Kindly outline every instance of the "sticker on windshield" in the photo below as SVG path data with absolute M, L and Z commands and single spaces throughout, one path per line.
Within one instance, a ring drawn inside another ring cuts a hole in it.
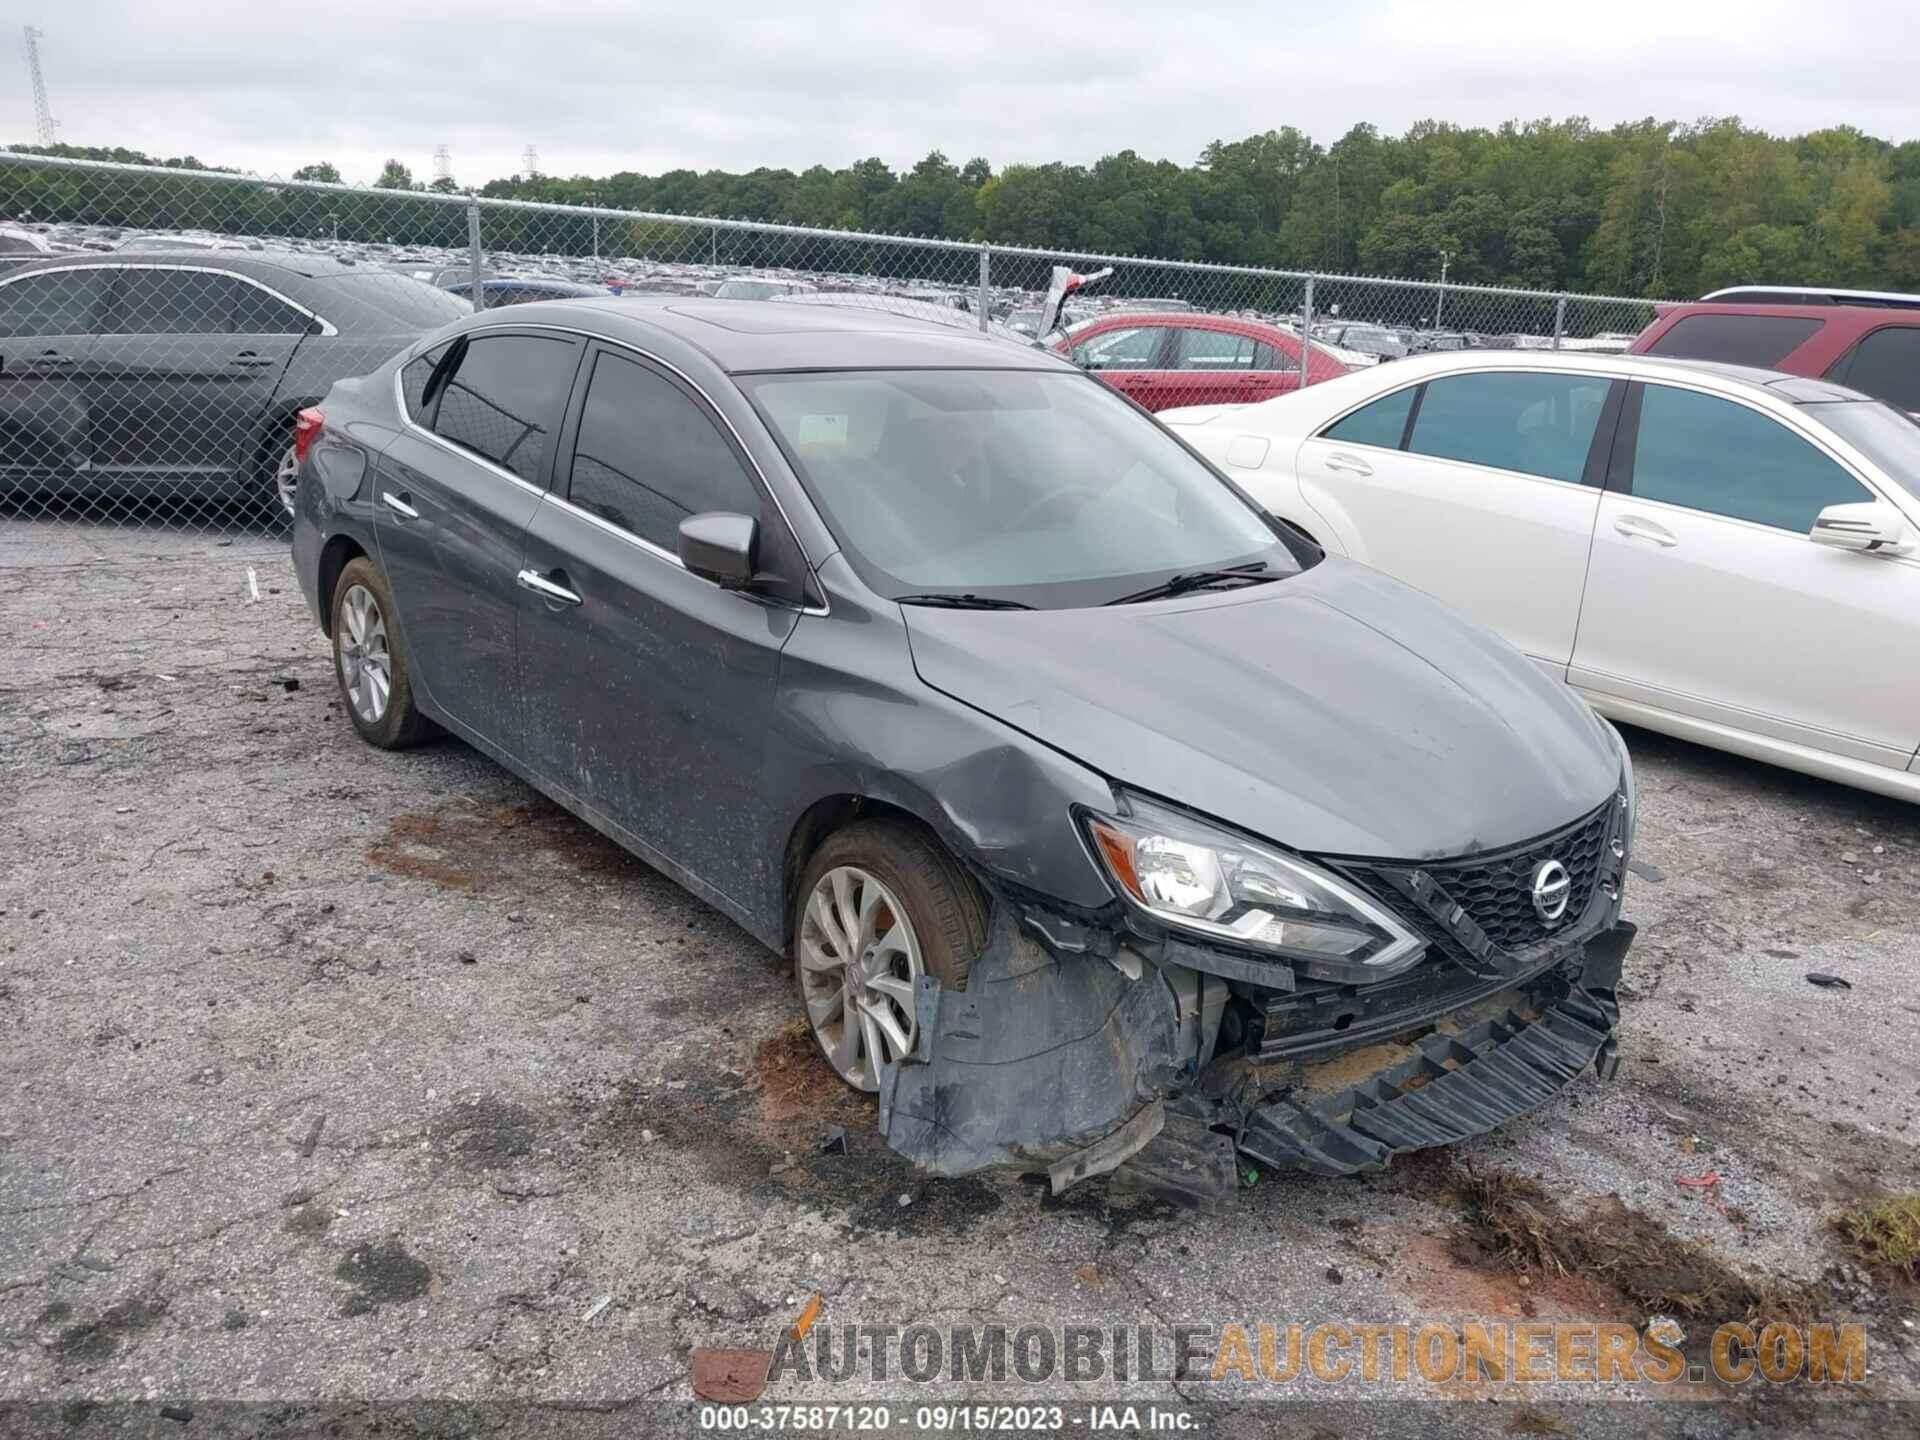
M 801 416 L 798 434 L 798 443 L 805 446 L 844 447 L 847 440 L 848 416 L 843 414 L 806 414 Z

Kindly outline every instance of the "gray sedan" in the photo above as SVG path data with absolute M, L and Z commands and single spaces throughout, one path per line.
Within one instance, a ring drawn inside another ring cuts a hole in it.
M 188 250 L 63 257 L 32 263 L 0 276 L 0 496 L 15 501 L 54 495 L 118 503 L 138 498 L 196 511 L 223 501 L 262 502 L 278 510 L 292 479 L 291 448 L 295 416 L 340 378 L 369 371 L 425 332 L 472 310 L 470 304 L 415 280 L 319 257 Z
M 792 958 L 799 1001 L 826 1060 L 850 1085 L 877 1092 L 888 1143 L 942 1174 L 998 1163 L 1048 1169 L 1056 1188 L 1116 1168 L 1147 1189 L 1203 1206 L 1232 1196 L 1236 1146 L 1256 1163 L 1345 1173 L 1486 1129 L 1545 1101 L 1589 1066 L 1610 1072 L 1634 793 L 1623 745 L 1605 722 L 1504 643 L 1385 576 L 1326 555 L 1272 519 L 1152 419 L 1057 357 L 880 311 L 706 300 L 538 303 L 457 323 L 330 395 L 302 424 L 293 553 L 301 587 L 333 646 L 347 715 L 366 741 L 393 749 L 446 730 L 491 756 Z M 1368 1046 L 1337 1084 L 1315 1068 Z

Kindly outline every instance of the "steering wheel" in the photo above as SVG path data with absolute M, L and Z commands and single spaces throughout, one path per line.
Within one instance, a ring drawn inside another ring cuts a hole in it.
M 1101 498 L 1099 493 L 1086 486 L 1069 486 L 1042 497 L 1023 509 L 1011 522 L 1011 528 L 1016 531 L 1024 531 L 1035 518 L 1077 495 L 1081 501 L 1068 514 L 1075 513 L 1087 503 Z

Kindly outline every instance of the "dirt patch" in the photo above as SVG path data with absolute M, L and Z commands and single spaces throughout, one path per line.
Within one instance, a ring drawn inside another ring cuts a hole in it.
M 1355 1088 L 1380 1073 L 1413 1057 L 1417 1052 L 1413 1046 L 1393 1041 L 1388 1041 L 1366 1046 L 1328 1060 L 1303 1066 L 1300 1078 L 1302 1086 L 1312 1093 L 1332 1094 Z
M 350 1317 L 364 1315 L 383 1305 L 409 1301 L 426 1296 L 432 1285 L 432 1272 L 426 1264 L 410 1254 L 396 1240 L 377 1244 L 364 1242 L 350 1250 L 336 1268 L 335 1276 L 353 1285 L 358 1293 L 346 1299 L 341 1314 Z
M 434 814 L 406 813 L 390 818 L 384 836 L 365 851 L 369 863 L 403 878 L 426 880 L 444 889 L 472 894 L 526 877 L 529 850 L 543 851 L 565 868 L 579 874 L 610 876 L 640 869 L 640 864 L 617 845 L 557 806 L 539 799 L 523 803 Z
M 875 1101 L 844 1084 L 822 1055 L 805 1020 L 795 1018 L 756 1044 L 747 1071 L 747 1082 L 756 1094 L 759 1126 L 768 1142 L 788 1145 L 803 1132 L 810 1133 L 827 1124 L 866 1128 L 874 1125 Z
M 167 1311 L 167 1301 L 155 1297 L 135 1296 L 120 1301 L 108 1307 L 96 1320 L 67 1328 L 54 1340 L 52 1348 L 62 1359 L 84 1363 L 102 1361 L 115 1353 L 124 1339 L 152 1327 Z
M 1706 1334 L 1725 1322 L 1805 1324 L 1817 1314 L 1817 1296 L 1808 1286 L 1767 1277 L 1751 1278 L 1734 1269 L 1705 1244 L 1675 1236 L 1658 1221 L 1611 1195 L 1593 1202 L 1578 1216 L 1570 1215 L 1534 1180 L 1495 1168 L 1458 1166 L 1452 1172 L 1454 1194 L 1465 1209 L 1465 1222 L 1452 1251 L 1462 1262 L 1496 1263 L 1524 1277 L 1595 1281 L 1616 1291 L 1634 1308 L 1637 1323 L 1659 1313 L 1680 1317 L 1692 1333 Z

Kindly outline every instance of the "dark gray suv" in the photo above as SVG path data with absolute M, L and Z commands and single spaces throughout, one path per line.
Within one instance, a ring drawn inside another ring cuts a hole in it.
M 1056 1188 L 1106 1170 L 1153 1192 L 1209 1206 L 1233 1194 L 1236 1146 L 1257 1163 L 1344 1173 L 1484 1130 L 1543 1102 L 1590 1065 L 1610 1071 L 1634 792 L 1624 745 L 1580 700 L 1498 639 L 1399 583 L 1323 553 L 1279 524 L 1142 411 L 1051 355 L 881 312 L 695 299 L 533 304 L 449 326 L 367 377 L 338 384 L 302 427 L 293 553 L 301 587 L 329 636 L 351 721 L 370 743 L 397 748 L 443 728 L 485 752 L 793 958 L 800 1001 L 826 1058 L 848 1083 L 880 1093 L 880 1124 L 892 1146 L 944 1174 L 1002 1162 L 1049 1170 Z
M 321 257 L 226 251 L 185 250 L 67 256 L 36 262 L 0 275 L 0 500 L 53 496 L 119 505 L 140 499 L 198 511 L 224 501 L 261 501 L 277 511 L 290 480 L 294 417 L 340 378 L 370 370 L 426 332 L 472 310 L 471 305 L 421 282 Z

